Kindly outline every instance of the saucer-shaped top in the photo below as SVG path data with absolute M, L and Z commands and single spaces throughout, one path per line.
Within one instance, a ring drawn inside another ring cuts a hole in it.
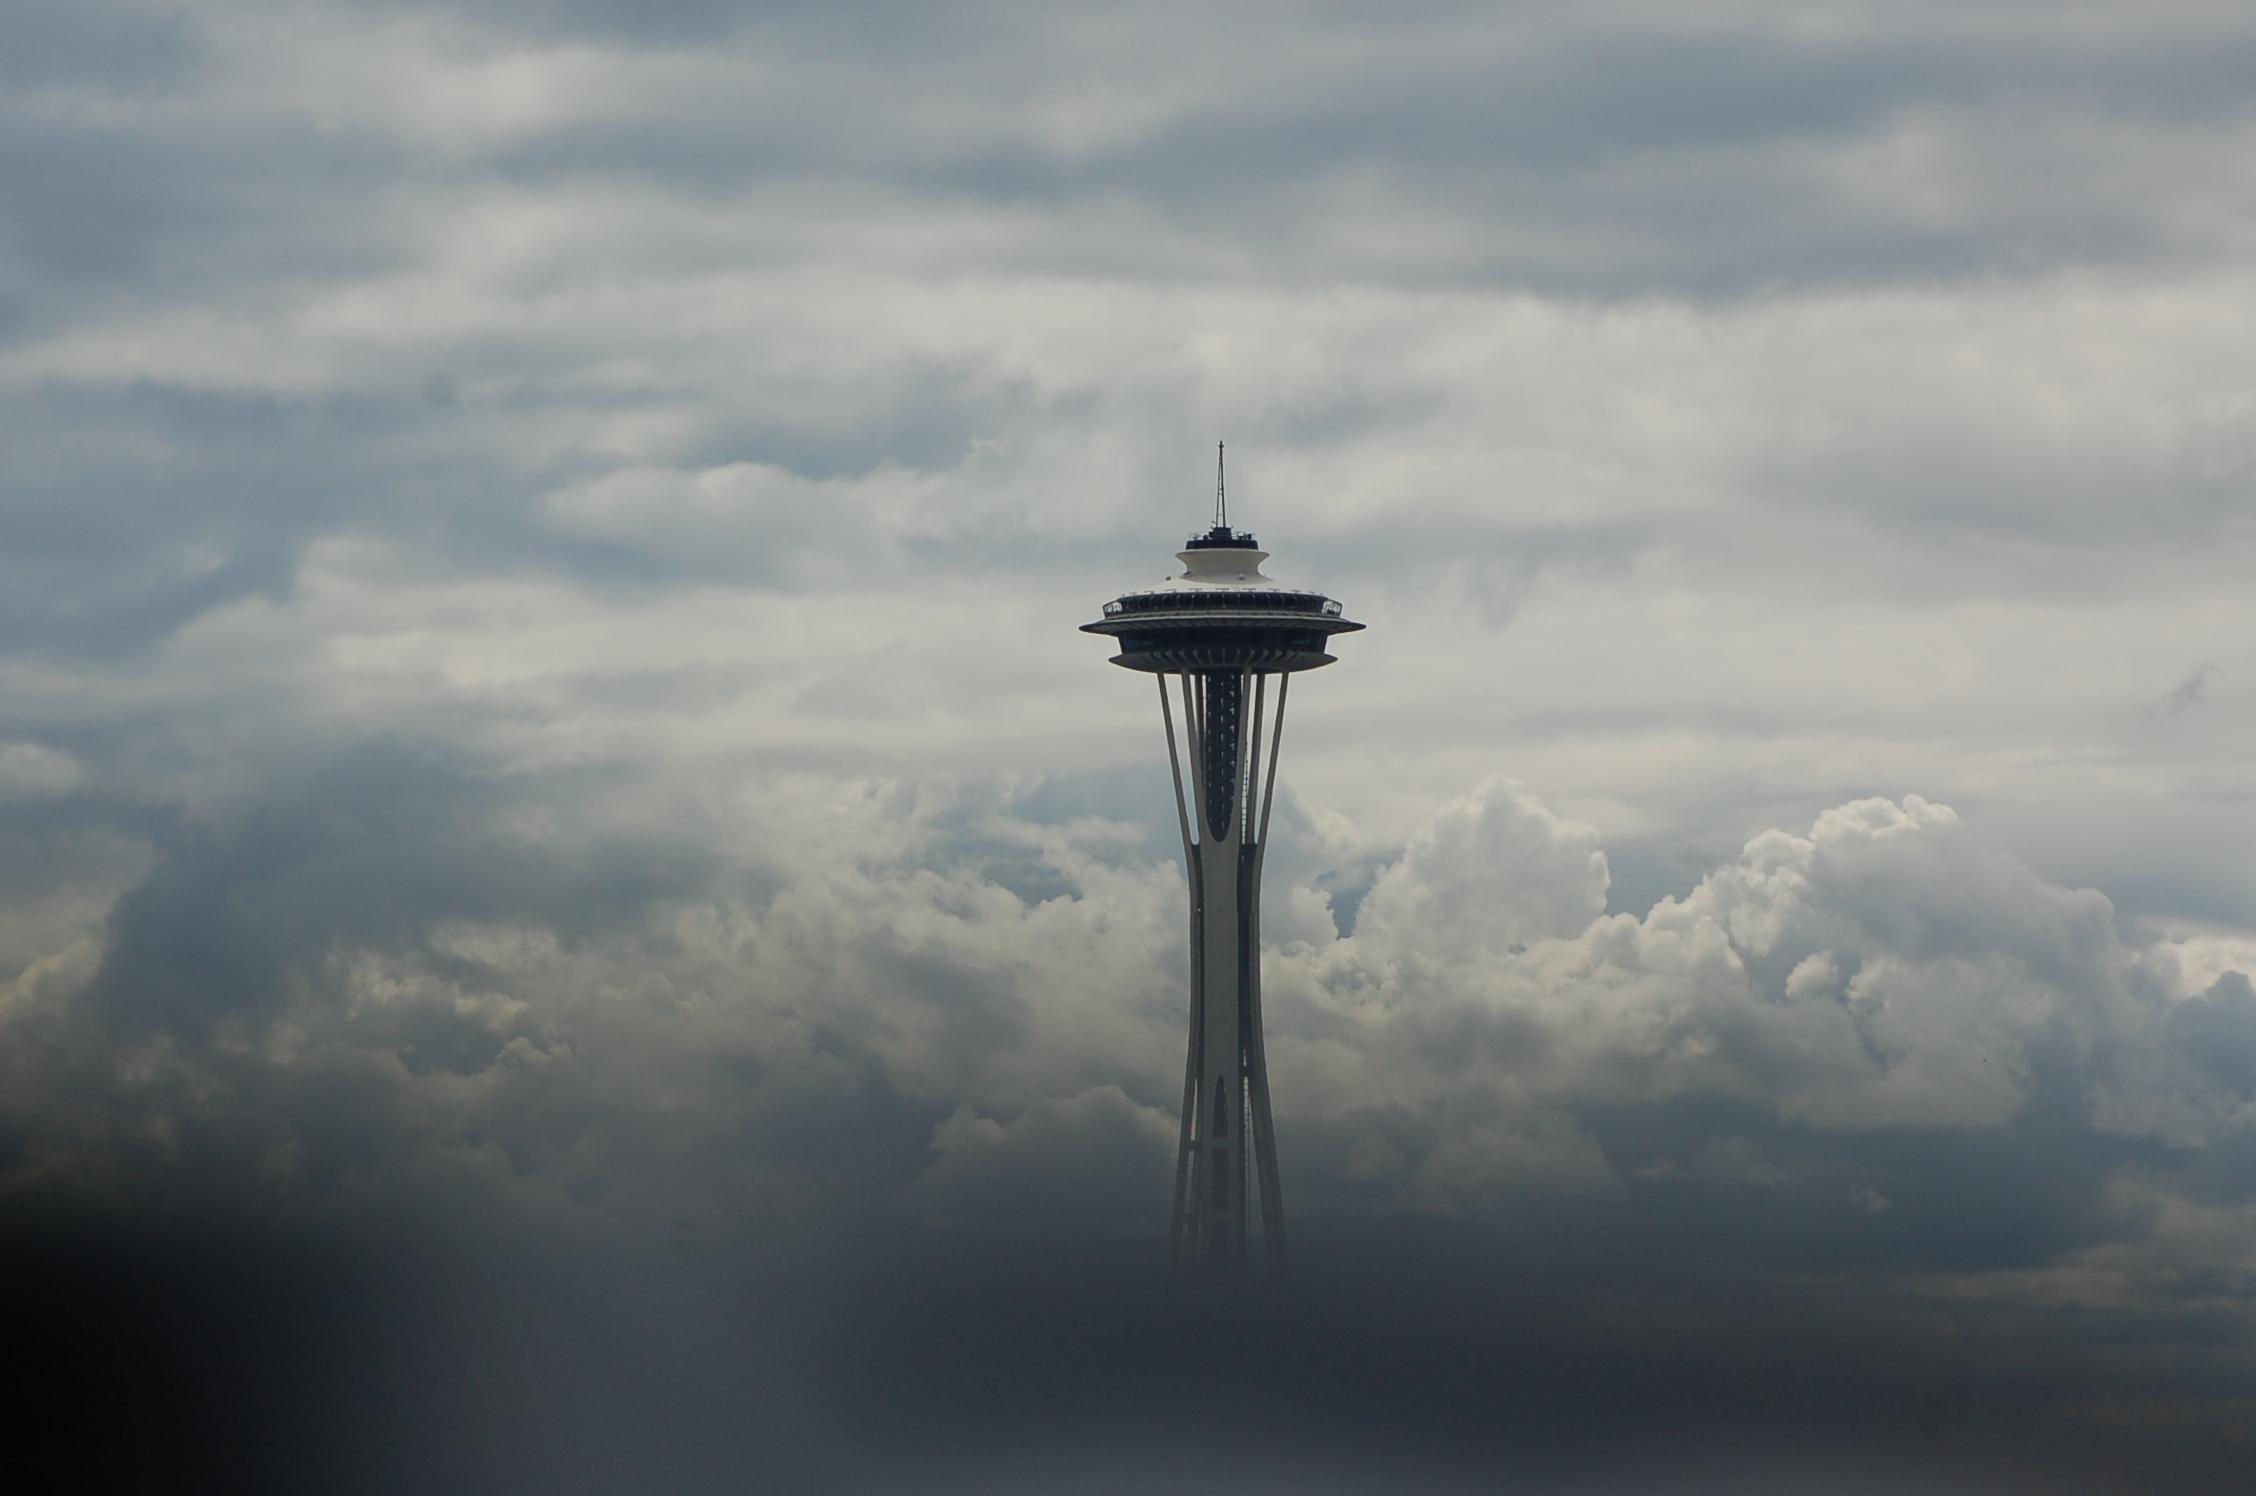
M 1081 629 L 1117 638 L 1121 652 L 1111 661 L 1122 667 L 1153 672 L 1236 670 L 1279 672 L 1312 669 L 1334 662 L 1325 645 L 1330 635 L 1360 630 L 1364 625 L 1345 619 L 1341 604 L 1319 593 L 1288 587 L 1261 572 L 1267 553 L 1257 549 L 1254 537 L 1219 523 L 1177 553 L 1185 570 L 1152 588 L 1130 592 L 1105 605 L 1103 617 Z

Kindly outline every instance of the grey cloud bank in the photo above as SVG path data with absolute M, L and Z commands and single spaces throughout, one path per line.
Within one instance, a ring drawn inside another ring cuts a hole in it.
M 465 919 L 442 884 L 428 906 L 264 944 L 184 918 L 146 882 L 113 912 L 107 954 L 19 979 L 8 1018 L 14 1292 L 49 1308 L 53 1345 L 235 1367 L 255 1420 L 271 1406 L 290 1434 L 248 1452 L 379 1487 L 434 1478 L 869 1484 L 1109 1481 L 1111 1451 L 1194 1488 L 1247 1477 L 1265 1440 L 1319 1488 L 1375 1489 L 1411 1471 L 1473 1489 L 1511 1468 L 1549 1471 L 1561 1488 L 1737 1489 L 1842 1469 L 2008 1490 L 2071 1470 L 2078 1489 L 2230 1488 L 2248 1402 L 2246 1120 L 2256 1093 L 2256 1000 L 2237 971 L 2202 985 L 2193 950 L 2122 944 L 2104 898 L 2048 884 L 1927 803 L 1859 802 L 1799 836 L 1775 832 L 1645 919 L 1601 915 L 1603 855 L 1510 783 L 1456 803 L 1376 883 L 1353 935 L 1331 935 L 1318 900 L 1272 960 L 1273 1052 L 1304 1240 L 1298 1303 L 1253 1308 L 1210 1359 L 1159 1269 L 1179 967 L 1176 879 L 1110 821 L 1067 828 L 895 798 L 838 814 L 886 840 L 762 898 L 669 897 L 664 881 L 565 896 L 607 914 L 582 928 L 529 879 L 507 921 Z M 263 929 L 272 899 L 319 905 L 353 884 L 367 826 L 342 818 L 333 841 L 242 844 L 188 854 Z M 152 1323 L 54 1313 L 107 1301 L 109 1269 L 167 1308 Z M 1451 946 L 1458 901 L 1479 894 L 1525 941 Z M 1032 847 L 1064 890 L 1032 902 L 996 883 L 1013 846 Z M 218 1019 L 169 1005 L 225 980 L 245 998 Z M 1249 1394 L 1251 1446 L 1212 1409 Z M 1584 877 L 1584 908 L 1558 908 L 1558 888 L 1562 863 Z M 215 939 L 240 963 L 217 974 L 194 960 Z
M 9 1301 L 52 1377 L 46 1449 L 296 1488 L 1214 1488 L 1845 1489 L 2234 1489 L 2256 1438 L 2256 902 L 2247 168 L 2256 31 L 2228 8 L 1953 6 L 1782 15 L 1761 7 L 1241 8 L 1224 17 L 1069 8 L 243 4 L 7 6 L 0 125 L 0 1226 Z M 1268 919 L 1271 1052 L 1300 1291 L 1197 1349 L 1156 1273 L 1184 1000 L 1180 882 L 1148 699 L 1072 629 L 1197 522 L 1212 440 L 1233 442 L 1233 514 L 1372 626 L 1294 705 Z

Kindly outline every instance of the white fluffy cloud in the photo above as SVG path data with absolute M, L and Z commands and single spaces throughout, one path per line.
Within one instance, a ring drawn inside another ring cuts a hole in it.
M 1371 897 L 1385 917 L 1326 950 L 1287 960 L 1273 984 L 1352 1022 L 1361 1044 L 1324 1046 L 1326 1096 L 1376 1092 L 1408 1100 L 1478 1086 L 1553 1105 L 1577 1099 L 1652 1102 L 1683 1095 L 1733 1096 L 1814 1127 L 1997 1127 L 2011 1122 L 2043 1084 L 2085 1092 L 2129 1049 L 2157 1043 L 2162 1013 L 2102 894 L 2059 888 L 1981 842 L 1950 809 L 1918 799 L 1857 801 L 1824 813 L 1806 833 L 1765 832 L 1681 899 L 1664 897 L 1648 914 L 1600 917 L 1605 865 L 1586 829 L 1563 825 L 1517 787 L 1495 785 L 1451 808 L 1380 880 Z
M 1448 966 L 1518 950 L 1538 939 L 1577 934 L 1604 911 L 1610 875 L 1594 827 L 1560 819 L 1521 785 L 1493 778 L 1443 809 L 1428 829 L 1412 841 L 1402 858 L 1379 877 L 1360 908 L 1355 929 L 1359 947 L 1392 954 L 1394 959 Z
M 15 1100 L 19 1122 L 79 1090 L 89 1119 L 115 1107 L 151 1139 L 105 1168 L 210 1167 L 319 1200 L 421 1188 L 497 1148 L 494 1196 L 559 1209 L 693 1211 L 714 1151 L 733 1135 L 732 1189 L 799 1200 L 886 1199 L 926 1220 L 1128 1218 L 1160 1199 L 1181 1067 L 1182 886 L 1156 840 L 1114 821 L 1028 819 L 1015 794 L 873 785 L 845 798 L 769 800 L 738 823 L 748 842 L 801 848 L 759 875 L 767 889 L 666 897 L 595 939 L 534 916 L 336 930 L 281 962 L 279 1000 L 226 1061 L 126 1026 L 95 1052 L 66 1036 L 117 1012 L 100 994 L 130 969 L 59 954 L 16 979 L 5 1010 L 28 1071 Z M 2214 975 L 2173 942 L 2126 942 L 2103 895 L 2058 887 L 1985 843 L 1955 812 L 1917 797 L 1843 804 L 1800 832 L 1772 831 L 1645 914 L 1605 913 L 1606 861 L 1595 835 L 1514 782 L 1491 778 L 1446 806 L 1378 876 L 1350 935 L 1313 923 L 1266 953 L 1279 1118 L 1306 1208 L 1484 1215 L 1533 1198 L 1616 1201 L 1638 1180 L 1673 1178 L 1722 1190 L 1793 1185 L 1867 1218 L 1897 1213 L 1901 1187 L 1872 1174 L 1859 1137 L 2005 1134 L 2034 1115 L 2081 1117 L 2088 1136 L 2224 1145 L 2256 1119 L 2256 1004 L 2240 971 Z M 1605 1115 L 1719 1104 L 1772 1141 L 1695 1130 L 1635 1149 L 1601 1135 Z M 321 898 L 332 852 L 237 900 Z M 130 948 L 165 903 L 138 892 L 112 924 Z M 361 1097 L 350 1125 L 321 1120 L 339 1085 Z M 836 1135 L 807 1157 L 790 1141 L 809 1128 Z M 62 1167 L 56 1155 L 26 1164 L 17 1186 Z M 65 1052 L 77 1067 L 59 1079 L 36 1074 Z M 1287 882 L 1272 900 L 1317 897 Z

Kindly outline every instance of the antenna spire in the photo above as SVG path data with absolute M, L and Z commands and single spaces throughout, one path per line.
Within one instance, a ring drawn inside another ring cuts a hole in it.
M 1215 522 L 1217 528 L 1227 528 L 1226 493 L 1224 475 L 1224 443 L 1217 441 L 1217 504 Z

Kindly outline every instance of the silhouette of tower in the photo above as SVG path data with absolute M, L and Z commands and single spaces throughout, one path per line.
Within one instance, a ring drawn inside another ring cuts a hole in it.
M 1176 1267 L 1232 1275 L 1284 1276 L 1286 1242 L 1262 1032 L 1260 993 L 1260 883 L 1289 676 L 1329 664 L 1328 636 L 1362 629 L 1323 594 L 1289 588 L 1264 575 L 1255 537 L 1229 527 L 1219 445 L 1214 524 L 1177 554 L 1184 570 L 1155 587 L 1122 595 L 1082 629 L 1117 640 L 1112 663 L 1157 677 L 1189 884 L 1191 969 L 1190 1028 L 1171 1229 L 1171 1255 Z M 1273 677 L 1276 688 L 1265 761 L 1261 741 Z M 1172 696 L 1180 699 L 1183 720 L 1180 751 Z M 1258 1198 L 1258 1258 L 1253 1250 L 1253 1200 Z

